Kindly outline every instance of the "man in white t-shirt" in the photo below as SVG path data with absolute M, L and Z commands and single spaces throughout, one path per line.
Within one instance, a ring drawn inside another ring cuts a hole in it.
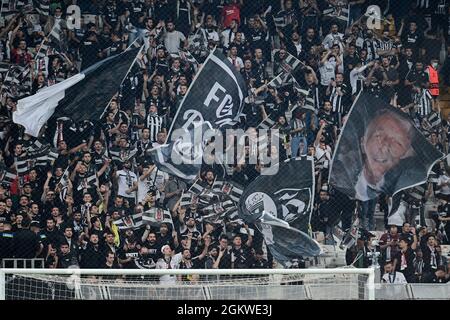
M 242 59 L 237 55 L 238 51 L 238 49 L 236 45 L 231 45 L 230 48 L 228 59 L 231 63 L 236 69 L 237 72 L 240 72 L 241 69 L 244 68 L 244 64 Z
M 321 86 L 326 87 L 330 84 L 330 83 L 335 77 L 337 62 L 336 58 L 332 56 L 332 51 L 330 50 L 325 51 L 325 49 L 322 53 L 322 57 L 320 62 L 319 64 L 320 82 Z
M 164 35 L 164 45 L 169 53 L 177 54 L 180 51 L 184 48 L 187 47 L 187 42 L 186 38 L 183 33 L 176 30 L 175 29 L 175 25 L 173 22 L 169 21 L 166 26 L 166 31 Z
M 403 274 L 403 273 L 395 271 L 394 266 L 393 268 L 393 263 L 390 261 L 385 264 L 384 269 L 385 272 L 381 280 L 382 283 L 397 284 L 406 284 L 407 282 Z
M 126 161 L 123 165 L 123 169 L 116 172 L 116 176 L 118 184 L 118 190 L 117 194 L 127 199 L 130 205 L 134 205 L 136 197 L 136 190 L 138 189 L 137 180 L 137 175 L 131 171 L 131 161 Z
M 161 253 L 163 254 L 163 258 L 158 259 L 156 265 L 156 269 L 179 269 L 179 266 L 182 259 L 182 254 L 181 252 L 177 254 L 173 255 L 173 251 L 169 245 L 164 245 L 161 249 Z M 175 284 L 177 279 L 175 275 L 162 275 L 160 278 L 160 284 Z
M 336 44 L 340 45 L 341 51 L 344 49 L 343 43 L 343 40 L 344 34 L 338 32 L 338 25 L 334 23 L 331 27 L 330 33 L 325 37 L 322 43 L 325 49 L 331 49 L 332 46 Z

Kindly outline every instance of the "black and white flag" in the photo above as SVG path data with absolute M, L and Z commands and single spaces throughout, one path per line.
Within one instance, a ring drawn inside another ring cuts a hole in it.
M 341 192 L 345 193 L 351 198 L 363 201 L 374 199 L 383 193 L 391 197 L 396 193 L 423 183 L 427 181 L 427 177 L 432 167 L 439 160 L 445 156 L 433 146 L 414 125 L 409 116 L 369 93 L 361 92 L 353 104 L 336 146 L 330 167 L 329 184 Z
M 137 213 L 132 215 L 126 216 L 117 220 L 113 221 L 113 223 L 117 226 L 119 230 L 124 230 L 131 229 L 135 230 L 139 229 L 144 225 L 143 222 L 143 213 L 141 212 L 142 213 Z
M 291 54 L 287 52 L 286 54 L 286 58 L 281 62 L 281 67 L 286 74 L 291 74 L 302 64 L 304 64 L 302 62 Z
M 287 24 L 285 17 L 283 14 L 276 14 L 278 15 L 273 15 L 273 20 L 276 28 L 280 28 L 283 29 Z
M 172 217 L 169 211 L 161 208 L 152 208 L 152 209 L 145 211 L 142 215 L 142 220 L 144 224 L 148 224 L 155 227 L 159 227 L 162 223 L 165 223 L 173 226 L 173 222 Z
M 60 53 L 63 53 L 67 51 L 67 48 L 65 36 L 63 32 L 62 25 L 62 20 L 56 20 L 53 27 L 48 36 L 49 42 L 50 45 Z
M 281 73 L 270 81 L 267 85 L 267 87 L 274 89 L 276 89 L 280 88 L 289 84 L 288 81 L 289 75 L 284 72 Z
M 197 179 L 192 185 L 189 189 L 189 192 L 191 192 L 196 195 L 199 195 L 203 193 L 205 189 L 206 188 L 202 185 L 201 180 Z
M 323 9 L 323 14 L 328 17 L 337 19 L 348 23 L 349 19 L 349 12 L 348 8 L 341 6 L 336 6 L 330 5 L 330 7 L 324 10 Z
M 1 168 L 3 169 L 0 169 L 0 183 L 4 183 L 8 185 L 9 185 L 16 179 L 17 175 L 14 173 L 10 171 L 5 168 Z
M 246 223 L 254 223 L 262 233 L 268 246 L 275 259 L 281 263 L 299 256 L 317 256 L 320 252 L 320 246 L 307 234 L 314 202 L 314 183 L 313 159 L 308 156 L 288 160 L 279 164 L 279 171 L 274 175 L 262 175 L 258 177 L 244 190 L 239 203 L 239 215 Z
M 203 140 L 205 131 L 210 129 L 209 123 L 193 123 L 194 127 L 187 130 L 177 130 L 176 136 L 177 136 L 176 140 L 153 149 L 148 152 L 150 154 L 158 169 L 185 180 L 192 180 L 197 177 L 201 169 L 203 158 L 204 141 Z
M 434 111 L 428 115 L 426 119 L 429 124 L 431 128 L 431 130 L 435 130 L 441 123 L 441 118 L 440 114 Z
M 180 199 L 180 206 L 183 207 L 187 207 L 191 205 L 192 202 L 193 204 L 193 199 L 195 196 L 195 195 L 189 192 L 183 192 Z
M 77 190 L 80 191 L 84 189 L 98 188 L 98 180 L 97 176 L 95 172 L 92 172 L 92 173 L 83 177 L 77 187 Z
M 237 203 L 239 202 L 239 200 L 243 193 L 243 187 L 238 184 L 234 182 L 220 180 L 216 180 L 213 185 L 213 191 L 216 193 L 227 196 L 233 201 Z
M 31 94 L 31 85 L 32 87 L 31 78 L 31 71 L 30 67 L 24 66 L 15 65 L 11 65 L 3 80 L 2 91 L 6 96 L 10 97 L 19 98 L 24 97 Z
M 266 130 L 270 129 L 274 126 L 276 121 L 269 116 L 263 120 L 257 127 L 259 128 L 257 129 L 262 129 Z
M 80 73 L 52 86 L 44 88 L 32 96 L 19 100 L 17 106 L 17 110 L 13 114 L 13 121 L 25 127 L 25 132 L 33 136 L 37 137 L 41 129 L 52 115 L 56 118 L 63 116 L 71 118 L 75 122 L 80 122 L 86 120 L 95 120 L 99 119 L 111 98 L 117 91 L 123 79 L 127 74 L 135 60 L 140 49 L 134 48 L 117 55 L 107 58 L 93 65 Z
M 178 108 L 169 132 L 167 141 L 173 141 L 172 136 L 175 129 L 183 129 L 190 130 L 194 125 L 194 123 L 209 123 L 210 127 L 216 129 L 230 127 L 238 121 L 243 109 L 244 101 L 247 92 L 245 83 L 242 77 L 223 54 L 215 50 L 206 59 Z

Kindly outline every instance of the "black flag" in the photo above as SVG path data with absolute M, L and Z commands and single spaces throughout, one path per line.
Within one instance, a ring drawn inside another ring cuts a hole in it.
M 381 193 L 391 196 L 400 191 L 426 182 L 428 173 L 435 162 L 442 158 L 443 154 L 431 145 L 414 125 L 407 115 L 371 94 L 362 92 L 355 101 L 350 112 L 336 146 L 331 165 L 329 180 L 330 185 L 352 198 L 364 201 L 375 198 Z
M 110 57 L 95 64 L 80 73 L 57 84 L 40 90 L 35 95 L 19 100 L 17 106 L 17 110 L 13 114 L 13 121 L 25 127 L 27 134 L 37 137 L 41 128 L 52 115 L 56 118 L 64 116 L 70 118 L 75 122 L 80 122 L 86 120 L 98 120 L 111 98 L 117 91 L 123 79 L 126 75 L 137 56 L 140 48 L 136 48 L 127 50 L 121 54 Z
M 275 259 L 281 263 L 300 256 L 317 256 L 320 252 L 320 246 L 307 234 L 314 201 L 314 184 L 313 159 L 309 157 L 301 157 L 280 163 L 278 172 L 274 175 L 262 175 L 255 179 L 244 191 L 240 199 L 239 207 L 240 209 L 239 216 L 248 223 L 254 223 L 262 233 L 269 248 Z
M 185 180 L 194 180 L 200 172 L 203 160 L 203 153 L 204 143 L 203 138 L 206 130 L 211 129 L 208 123 L 202 123 L 193 123 L 193 127 L 188 130 L 186 129 L 177 131 L 177 138 L 173 141 L 150 150 L 146 153 L 150 154 L 158 169 Z
M 201 68 L 177 110 L 176 114 L 168 135 L 169 142 L 174 130 L 182 128 L 188 130 L 192 127 L 194 122 L 208 122 L 213 129 L 231 127 L 238 119 L 241 113 L 246 95 L 246 88 L 245 83 L 240 73 L 238 73 L 224 55 L 215 50 L 208 57 Z

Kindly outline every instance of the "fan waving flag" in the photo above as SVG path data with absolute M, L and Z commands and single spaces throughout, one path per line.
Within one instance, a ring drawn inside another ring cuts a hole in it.
M 333 187 L 352 198 L 364 201 L 375 198 L 382 193 L 391 196 L 398 192 L 421 184 L 427 181 L 427 176 L 435 162 L 442 159 L 444 155 L 428 142 L 407 115 L 371 94 L 362 92 L 355 101 L 351 109 L 336 146 L 330 169 L 329 182 Z
M 13 114 L 13 121 L 25 127 L 25 132 L 35 137 L 39 135 L 40 130 L 52 115 L 57 118 L 62 116 L 69 117 L 75 122 L 80 122 L 86 120 L 95 120 L 99 119 L 111 98 L 117 91 L 123 79 L 127 74 L 138 55 L 140 49 L 134 48 L 126 51 L 118 55 L 112 56 L 95 64 L 78 74 L 52 86 L 44 88 L 32 96 L 19 100 L 17 105 L 17 109 Z
M 241 114 L 244 103 L 244 99 L 247 91 L 246 86 L 241 74 L 240 75 L 222 53 L 215 50 L 210 54 L 197 74 L 187 93 L 178 108 L 168 135 L 168 141 L 172 141 L 170 139 L 174 130 L 183 128 L 188 130 L 193 126 L 194 122 L 203 123 L 209 123 L 213 129 L 230 127 L 237 122 Z
M 281 163 L 277 174 L 270 176 L 261 175 L 252 182 L 244 191 L 240 199 L 239 206 L 240 210 L 239 215 L 246 223 L 254 223 L 262 233 L 269 248 L 275 259 L 281 263 L 300 256 L 317 256 L 321 251 L 318 243 L 307 234 L 314 201 L 314 184 L 313 159 L 309 157 L 301 157 Z
M 211 129 L 208 123 L 194 123 L 194 127 L 189 130 L 181 130 L 177 132 L 178 138 L 174 141 L 152 149 L 148 151 L 159 170 L 166 172 L 170 174 L 186 180 L 192 180 L 196 178 L 200 171 L 203 157 L 203 137 L 206 130 Z M 184 135 L 178 135 L 183 131 Z

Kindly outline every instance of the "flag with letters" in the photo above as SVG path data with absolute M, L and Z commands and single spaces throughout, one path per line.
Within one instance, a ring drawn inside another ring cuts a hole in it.
M 188 130 L 194 127 L 194 123 L 208 123 L 210 127 L 215 129 L 222 128 L 228 128 L 237 123 L 242 112 L 247 91 L 244 79 L 241 74 L 237 72 L 225 56 L 217 50 L 209 54 L 195 78 L 178 108 L 170 129 L 168 135 L 167 141 L 172 141 L 172 135 L 174 130 L 182 128 Z

